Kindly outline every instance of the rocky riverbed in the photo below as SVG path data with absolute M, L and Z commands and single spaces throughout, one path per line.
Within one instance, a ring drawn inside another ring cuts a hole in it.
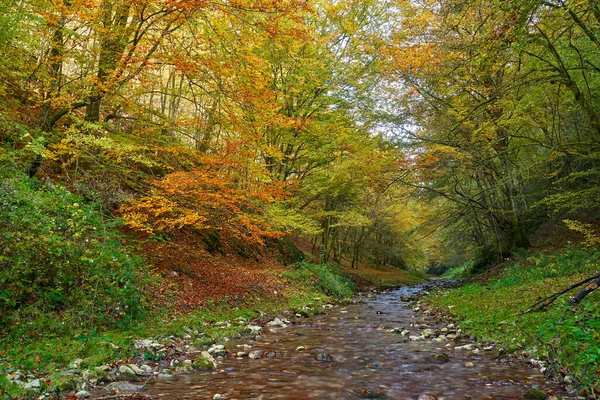
M 543 374 L 545 367 L 541 360 L 527 360 L 509 355 L 492 343 L 480 343 L 473 337 L 466 336 L 456 321 L 449 321 L 442 315 L 421 305 L 419 299 L 433 284 L 417 286 L 381 293 L 364 293 L 348 305 L 324 305 L 322 311 L 312 309 L 298 310 L 295 314 L 262 322 L 241 320 L 216 322 L 225 325 L 239 325 L 249 335 L 239 339 L 225 340 L 212 344 L 203 343 L 198 331 L 191 331 L 185 337 L 172 337 L 162 341 L 148 339 L 136 341 L 136 355 L 128 361 L 89 369 L 85 367 L 85 360 L 75 360 L 69 370 L 64 371 L 64 390 L 73 393 L 72 398 L 98 398 L 225 399 L 345 399 L 368 398 L 433 400 L 452 399 L 521 399 L 570 398 L 567 392 Z M 31 380 L 24 384 L 34 387 L 45 384 Z

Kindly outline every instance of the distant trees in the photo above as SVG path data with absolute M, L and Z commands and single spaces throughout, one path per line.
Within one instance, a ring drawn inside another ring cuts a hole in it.
M 488 263 L 500 260 L 515 249 L 529 246 L 528 236 L 541 222 L 539 210 L 560 215 L 574 214 L 585 218 L 585 210 L 597 210 L 596 193 L 598 170 L 596 160 L 598 152 L 597 94 L 598 64 L 597 48 L 598 8 L 596 2 L 539 2 L 497 2 L 489 1 L 463 2 L 444 1 L 440 2 L 399 2 L 407 18 L 395 34 L 395 42 L 389 49 L 390 78 L 401 86 L 399 92 L 408 124 L 412 126 L 410 137 L 419 159 L 414 166 L 420 177 L 417 185 L 440 197 L 438 206 L 446 210 L 439 219 L 443 225 L 463 236 L 463 245 Z

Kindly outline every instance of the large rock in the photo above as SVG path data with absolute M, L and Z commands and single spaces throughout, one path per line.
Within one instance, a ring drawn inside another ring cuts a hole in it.
M 145 387 L 142 385 L 137 385 L 125 382 L 115 382 L 106 386 L 105 388 L 108 392 L 113 393 L 120 393 L 124 392 L 133 393 L 141 392 Z
M 178 364 L 176 368 L 176 372 L 181 373 L 186 373 L 190 372 L 194 370 L 194 366 L 192 361 L 190 360 L 184 360 Z
M 136 379 L 138 375 L 127 365 L 120 365 L 118 368 L 118 379 L 121 380 L 131 380 Z
M 225 356 L 227 353 L 227 349 L 226 351 L 223 345 L 213 345 L 208 349 L 208 353 L 212 355 L 217 357 L 220 356 Z
M 95 385 L 99 383 L 107 383 L 112 381 L 112 379 L 105 370 L 99 368 L 95 368 L 95 369 L 83 371 L 82 376 L 85 380 Z
M 44 379 L 35 379 L 23 385 L 23 388 L 27 390 L 40 390 L 46 387 L 47 385 Z
M 278 318 L 275 318 L 275 319 L 267 323 L 268 326 L 279 327 L 285 328 L 289 325 L 287 324 Z

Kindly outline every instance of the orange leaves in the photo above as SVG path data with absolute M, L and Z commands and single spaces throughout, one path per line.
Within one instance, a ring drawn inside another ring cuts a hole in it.
M 212 232 L 224 231 L 248 244 L 263 244 L 264 237 L 275 237 L 282 234 L 270 229 L 269 225 L 262 217 L 263 208 L 272 201 L 285 199 L 287 192 L 282 184 L 274 182 L 267 178 L 260 166 L 253 161 L 252 152 L 240 143 L 230 145 L 225 153 L 218 156 L 205 156 L 203 165 L 188 171 L 180 171 L 167 175 L 164 179 L 154 182 L 154 191 L 152 195 L 135 200 L 132 204 L 122 207 L 121 211 L 129 226 L 150 232 L 154 230 L 174 230 L 189 226 Z

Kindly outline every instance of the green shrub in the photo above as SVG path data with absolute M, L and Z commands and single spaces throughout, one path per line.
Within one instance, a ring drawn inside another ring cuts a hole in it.
M 350 296 L 354 289 L 353 283 L 347 278 L 340 275 L 337 267 L 325 264 L 315 264 L 305 261 L 300 261 L 293 265 L 289 278 L 311 286 L 328 295 L 343 297 Z
M 115 221 L 109 221 L 102 215 L 99 205 L 86 203 L 80 198 L 62 187 L 32 179 L 15 172 L 0 171 L 0 331 L 5 331 L 8 326 L 12 332 L 25 333 L 32 329 L 43 329 L 45 333 L 77 327 L 106 326 L 122 326 L 141 314 L 144 307 L 142 270 L 143 264 L 141 259 L 131 255 L 121 243 L 114 227 Z

